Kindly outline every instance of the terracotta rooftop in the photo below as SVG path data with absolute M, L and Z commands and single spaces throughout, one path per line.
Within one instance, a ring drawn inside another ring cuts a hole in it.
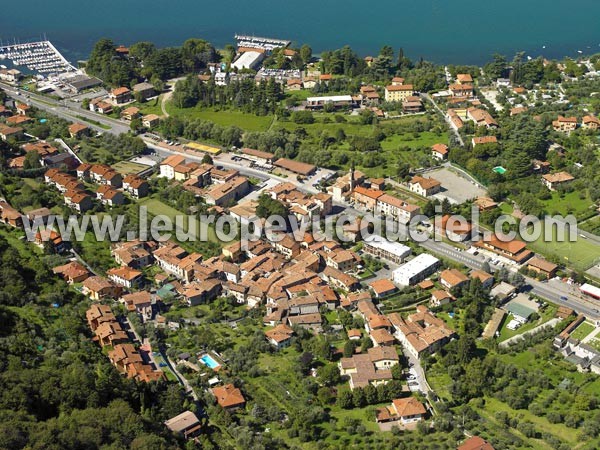
M 243 406 L 245 403 L 245 399 L 242 394 L 241 391 L 232 384 L 227 384 L 227 385 L 215 387 L 212 390 L 213 395 L 215 396 L 219 405 L 224 408 Z

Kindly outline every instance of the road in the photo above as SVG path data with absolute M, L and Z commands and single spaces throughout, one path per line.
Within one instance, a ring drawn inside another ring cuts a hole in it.
M 213 157 L 214 164 L 229 169 L 235 169 L 242 175 L 257 178 L 261 180 L 272 179 L 282 182 L 289 182 L 297 186 L 299 190 L 309 193 L 317 193 L 317 190 L 309 186 L 307 186 L 292 178 L 285 178 L 259 170 L 254 168 L 248 167 L 232 161 L 224 155 Z M 147 147 L 153 150 L 162 157 L 166 157 L 172 155 L 182 155 L 188 160 L 202 163 L 203 155 L 194 155 L 180 151 L 172 150 L 161 145 L 157 145 L 154 141 L 144 136 L 141 136 Z
M 402 351 L 404 355 L 409 362 L 410 372 L 414 374 L 420 391 L 427 396 L 432 389 L 430 387 L 427 381 L 424 370 L 421 365 L 420 360 L 407 351 L 403 347 Z
M 526 281 L 531 288 L 530 292 L 553 303 L 571 308 L 579 313 L 583 314 L 590 319 L 595 320 L 600 319 L 600 301 L 591 298 L 580 292 L 576 285 L 570 285 L 559 280 L 553 279 L 546 282 L 542 282 L 526 277 Z M 561 297 L 565 297 L 567 300 L 561 300 Z
M 0 87 L 11 97 L 20 102 L 28 104 L 57 116 L 71 122 L 83 122 L 93 130 L 103 133 L 108 132 L 116 135 L 128 132 L 130 129 L 127 123 L 86 110 L 81 107 L 81 103 L 68 100 L 56 100 L 51 98 L 28 92 L 24 92 L 17 88 L 8 84 L 0 82 Z M 103 125 L 99 126 L 81 119 L 77 116 L 80 116 Z
M 17 88 L 5 83 L 0 83 L 0 87 L 16 100 L 29 104 L 70 121 L 78 121 L 77 115 L 88 118 L 111 128 L 107 129 L 91 124 L 87 124 L 93 129 L 100 132 L 109 132 L 115 134 L 129 132 L 129 126 L 123 122 L 82 109 L 80 103 L 68 101 L 59 101 L 31 93 L 17 92 Z M 552 281 L 544 283 L 531 279 L 526 280 L 532 288 L 531 292 L 554 303 L 561 303 L 591 318 L 600 318 L 600 302 L 585 298 L 570 286 L 560 282 L 551 285 Z M 291 182 L 300 190 L 312 194 L 319 192 L 315 188 L 297 181 L 294 177 L 284 178 L 233 162 L 223 156 L 218 158 L 216 163 L 224 167 L 238 170 L 241 174 L 258 178 L 263 180 L 270 178 L 282 182 Z M 420 245 L 428 250 L 472 268 L 481 268 L 483 260 L 467 253 L 461 252 L 445 243 L 428 240 Z M 146 144 L 161 155 L 182 154 L 157 145 L 149 139 L 145 139 Z M 362 217 L 365 213 L 345 204 L 334 203 L 341 208 L 348 214 Z M 582 231 L 581 233 L 595 243 L 600 243 L 600 238 L 594 235 Z M 194 155 L 184 154 L 187 159 L 200 162 L 203 157 Z M 432 103 L 439 112 L 443 113 L 427 93 L 421 95 Z M 567 301 L 560 301 L 561 296 L 567 297 Z M 459 134 L 453 129 L 459 138 Z
M 596 301 L 586 297 L 571 286 L 561 281 L 551 280 L 545 283 L 531 278 L 525 277 L 532 293 L 553 303 L 560 304 L 571 308 L 578 312 L 583 314 L 592 319 L 600 319 L 600 301 Z M 487 259 L 482 255 L 474 255 L 458 249 L 446 243 L 429 239 L 418 244 L 430 252 L 464 265 L 472 269 L 480 269 Z M 251 168 L 242 166 L 234 162 L 218 159 L 214 162 L 227 168 L 239 170 L 242 175 L 257 177 L 263 180 L 269 178 L 284 182 L 290 182 L 295 184 L 299 190 L 311 193 L 317 192 L 317 190 L 292 178 L 287 179 Z M 163 148 L 148 140 L 144 140 L 148 146 L 164 156 L 181 153 Z M 346 204 L 335 204 L 342 207 L 345 213 L 354 216 L 364 216 L 365 212 L 351 207 Z M 185 154 L 187 159 L 201 161 L 202 157 Z M 562 301 L 559 297 L 566 297 L 567 301 Z M 490 265 L 493 270 L 500 267 Z
M 450 129 L 462 147 L 466 146 L 465 145 L 462 137 L 454 125 L 448 118 L 444 112 L 440 109 L 436 102 L 432 99 L 430 95 L 425 93 L 421 93 L 420 96 L 425 99 L 432 104 L 437 111 L 443 116 Z

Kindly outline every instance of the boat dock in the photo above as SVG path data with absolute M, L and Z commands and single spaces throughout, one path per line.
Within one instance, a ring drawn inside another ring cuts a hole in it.
M 236 34 L 235 38 L 239 47 L 256 48 L 265 50 L 269 52 L 276 48 L 287 47 L 291 44 L 291 41 L 278 39 L 245 35 L 240 35 Z
M 44 41 L 3 45 L 0 46 L 0 59 L 6 59 L 12 63 L 15 67 L 25 66 L 28 70 L 41 74 L 52 74 L 68 72 L 76 70 L 63 56 L 54 46 L 51 41 Z

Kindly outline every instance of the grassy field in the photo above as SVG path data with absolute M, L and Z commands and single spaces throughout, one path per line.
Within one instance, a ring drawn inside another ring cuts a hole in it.
M 577 236 L 577 241 L 573 242 L 556 242 L 556 230 L 553 230 L 553 240 L 545 243 L 543 233 L 536 241 L 528 243 L 528 247 L 534 251 L 542 254 L 548 258 L 555 258 L 564 264 L 571 266 L 578 270 L 585 270 L 592 266 L 600 257 L 600 246 L 587 239 Z
M 430 131 L 416 132 L 399 130 L 394 125 L 405 125 L 424 120 L 423 116 L 414 116 L 382 121 L 377 125 L 362 124 L 359 117 L 340 113 L 313 113 L 316 122 L 309 124 L 297 124 L 290 120 L 280 120 L 275 116 L 258 116 L 237 111 L 197 107 L 182 109 L 176 107 L 170 102 L 165 106 L 170 115 L 207 120 L 223 126 L 235 125 L 247 131 L 265 131 L 269 129 L 283 129 L 291 131 L 301 128 L 305 130 L 309 137 L 316 145 L 322 135 L 335 136 L 341 129 L 348 138 L 345 140 L 334 144 L 326 150 L 334 156 L 339 153 L 348 153 L 350 149 L 350 138 L 354 136 L 369 137 L 378 129 L 387 130 L 389 136 L 382 141 L 379 156 L 384 163 L 373 167 L 363 167 L 359 163 L 356 167 L 371 177 L 381 177 L 395 174 L 398 162 L 405 162 L 414 167 L 419 167 L 430 158 L 430 148 L 433 144 L 448 141 L 448 135 L 446 131 Z M 301 101 L 307 94 L 293 92 L 291 96 Z M 343 122 L 337 122 L 334 117 L 343 117 Z M 339 169 L 348 169 L 350 162 Z
M 583 199 L 580 196 L 580 191 L 575 191 L 562 195 L 556 191 L 551 194 L 553 195 L 551 199 L 541 201 L 541 202 L 548 214 L 559 214 L 564 216 L 569 214 L 573 214 L 577 215 L 586 211 L 593 203 L 587 194 Z
M 80 120 L 91 124 L 106 130 L 110 130 L 112 128 L 111 127 L 95 120 L 89 119 L 88 117 L 80 115 L 75 116 Z
M 551 434 L 566 442 L 574 448 L 579 441 L 574 430 L 569 428 L 562 424 L 551 424 L 546 418 L 535 416 L 527 410 L 520 410 L 516 411 L 512 409 L 504 403 L 490 397 L 485 397 L 484 408 L 475 408 L 488 419 L 493 420 L 496 413 L 502 411 L 508 413 L 510 417 L 518 416 L 520 421 L 528 421 L 532 422 L 537 430 Z M 541 449 L 551 449 L 552 447 L 543 441 L 538 439 L 528 438 L 515 430 L 520 437 L 530 444 L 532 448 Z
M 139 108 L 142 115 L 155 114 L 161 117 L 162 113 L 161 105 L 162 95 L 154 99 L 144 103 L 135 102 L 130 105 Z
M 128 161 L 121 161 L 112 165 L 112 166 L 119 174 L 125 175 L 134 173 L 136 174 L 148 168 L 149 167 L 141 164 Z
M 258 365 L 264 372 L 262 376 L 245 380 L 252 389 L 248 389 L 256 401 L 263 404 L 272 404 L 284 411 L 295 412 L 306 406 L 309 398 L 306 394 L 303 378 L 294 368 L 294 362 L 301 354 L 291 347 L 272 354 L 260 354 Z M 346 436 L 345 432 L 338 429 L 346 419 L 359 419 L 368 432 L 379 432 L 379 429 L 370 411 L 379 405 L 374 405 L 362 408 L 343 409 L 334 404 L 327 407 L 332 420 L 328 423 L 322 424 L 329 432 L 328 440 L 335 440 L 331 435 L 335 434 Z M 291 444 L 295 444 L 303 448 L 318 448 L 305 446 L 295 438 L 289 438 L 284 428 L 278 423 L 271 423 L 269 426 L 273 435 L 284 438 Z M 348 389 L 347 382 L 343 382 L 337 387 L 338 391 Z
M 579 228 L 583 229 L 585 231 L 598 235 L 600 235 L 600 217 L 596 215 L 596 217 L 590 219 L 579 224 Z
M 211 121 L 222 126 L 230 126 L 234 125 L 249 131 L 265 131 L 270 127 L 273 120 L 273 116 L 257 116 L 253 114 L 246 114 L 238 111 L 220 110 L 216 110 L 198 107 L 182 109 L 175 107 L 172 103 L 167 102 L 166 109 L 170 116 L 184 116 L 189 119 L 197 118 L 198 119 Z
M 8 225 L 0 225 L 0 235 L 8 241 L 9 245 L 17 250 L 21 256 L 25 257 L 29 257 L 31 253 L 42 255 L 43 251 L 37 246 L 29 243 L 26 239 L 25 233 L 20 230 L 17 230 L 7 226 Z

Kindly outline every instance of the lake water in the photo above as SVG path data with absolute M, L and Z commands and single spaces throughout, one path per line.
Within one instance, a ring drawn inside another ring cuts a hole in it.
M 191 0 L 158 1 L 106 0 L 95 2 L 76 0 L 30 0 L 26 2 L 4 1 L 0 11 L 0 39 L 9 40 L 16 38 L 22 41 L 39 38 L 44 33 L 71 61 L 86 58 L 95 41 L 101 37 L 110 37 L 118 44 L 128 45 L 139 40 L 149 40 L 160 46 L 177 45 L 188 37 L 202 37 L 220 46 L 233 41 L 233 34 L 251 34 L 291 40 L 295 43 L 309 43 L 315 52 L 349 44 L 361 55 L 376 54 L 384 44 L 404 48 L 405 54 L 414 60 L 420 57 L 440 63 L 484 63 L 495 52 L 511 55 L 521 49 L 533 57 L 541 55 L 552 58 L 577 55 L 577 49 L 587 53 L 600 52 L 600 0 L 588 0 L 566 3 L 553 0 L 512 0 L 492 1 L 470 0 L 382 0 L 372 3 L 359 0 L 334 1 L 308 0 L 293 2 L 270 0 L 203 1 Z

